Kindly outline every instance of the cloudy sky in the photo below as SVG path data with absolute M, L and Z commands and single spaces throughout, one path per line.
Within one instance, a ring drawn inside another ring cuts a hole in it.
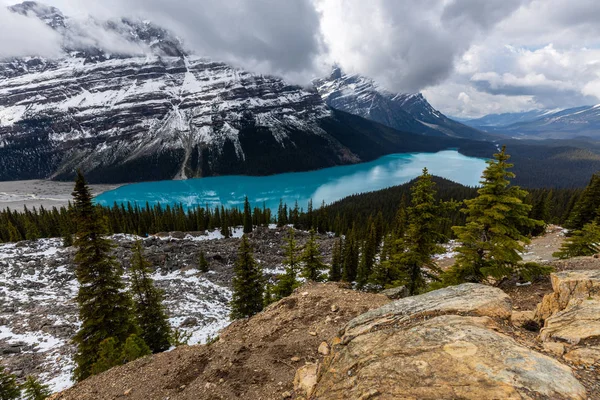
M 600 0 L 254 0 L 45 0 L 46 4 L 58 7 L 79 22 L 78 29 L 89 32 L 80 39 L 102 45 L 113 51 L 127 51 L 131 45 L 87 21 L 89 14 L 99 20 L 124 16 L 149 19 L 172 30 L 195 52 L 260 72 L 277 74 L 299 83 L 308 83 L 312 77 L 324 74 L 336 62 L 346 71 L 371 76 L 390 90 L 405 92 L 422 91 L 434 106 L 450 116 L 475 117 L 491 113 L 524 111 L 537 108 L 552 109 L 600 103 Z M 0 58 L 36 54 L 50 57 L 60 56 L 60 37 L 38 20 L 14 14 L 0 6 Z M 8 5 L 15 1 L 0 0 Z

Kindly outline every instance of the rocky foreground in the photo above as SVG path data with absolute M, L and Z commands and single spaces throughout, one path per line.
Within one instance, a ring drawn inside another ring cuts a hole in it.
M 507 293 L 498 288 L 474 284 L 465 284 L 391 302 L 384 296 L 348 290 L 334 283 L 305 285 L 288 298 L 272 305 L 255 317 L 232 324 L 220 333 L 219 340 L 209 345 L 183 347 L 170 352 L 144 358 L 86 380 L 66 391 L 54 396 L 54 400 L 113 399 L 276 399 L 294 398 L 305 399 L 562 399 L 584 400 L 600 398 L 600 385 L 596 368 L 600 365 L 600 263 L 598 259 L 572 260 L 574 269 L 568 270 L 570 263 L 558 263 L 560 271 L 552 275 L 551 286 L 544 282 L 513 288 Z M 526 304 L 522 299 L 544 297 L 540 304 Z

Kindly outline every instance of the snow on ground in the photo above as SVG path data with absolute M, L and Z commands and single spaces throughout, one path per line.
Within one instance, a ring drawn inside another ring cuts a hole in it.
M 36 241 L 4 244 L 0 244 L 0 348 L 1 362 L 22 378 L 29 374 L 37 375 L 43 382 L 49 384 L 53 391 L 60 391 L 72 385 L 74 346 L 69 342 L 79 326 L 75 301 L 78 285 L 73 273 L 72 259 L 74 248 L 62 248 L 61 239 L 41 239 Z M 217 273 L 200 274 L 196 269 L 175 269 L 167 272 L 157 267 L 157 271 L 153 275 L 157 285 L 165 290 L 165 304 L 170 315 L 171 324 L 192 335 L 189 344 L 204 343 L 210 337 L 216 336 L 218 331 L 229 324 L 229 302 L 231 298 L 231 290 L 224 286 Z M 176 240 L 184 243 L 219 239 L 223 236 L 216 230 L 203 236 L 178 239 L 171 237 L 159 238 L 168 242 Z M 121 245 L 130 247 L 132 241 L 143 239 L 134 235 L 113 235 L 112 239 Z M 239 227 L 232 230 L 233 237 L 241 237 L 243 229 Z

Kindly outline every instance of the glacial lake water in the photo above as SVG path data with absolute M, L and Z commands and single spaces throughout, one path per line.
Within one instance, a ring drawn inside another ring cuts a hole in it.
M 276 210 L 281 199 L 290 206 L 297 202 L 304 210 L 311 198 L 316 209 L 322 202 L 330 203 L 353 194 L 369 192 L 405 183 L 420 175 L 423 168 L 427 167 L 430 173 L 469 186 L 478 186 L 482 171 L 486 168 L 485 160 L 465 156 L 452 149 L 435 153 L 407 153 L 387 155 L 371 162 L 344 166 L 339 166 L 313 171 L 281 174 L 266 176 L 223 176 L 191 179 L 187 180 L 146 182 L 126 185 L 104 193 L 95 198 L 98 204 L 111 206 L 114 202 L 121 203 L 136 203 L 142 206 L 148 201 L 151 205 L 158 203 L 164 206 L 182 203 L 184 207 L 224 205 L 226 207 L 242 207 L 246 195 L 253 207 L 265 203 L 267 207 Z

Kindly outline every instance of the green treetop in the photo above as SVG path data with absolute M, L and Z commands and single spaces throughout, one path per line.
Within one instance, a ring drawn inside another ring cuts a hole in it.
M 261 269 L 257 262 L 254 259 L 249 241 L 246 235 L 243 235 L 238 252 L 238 258 L 234 267 L 234 275 L 232 283 L 233 289 L 233 294 L 231 304 L 231 319 L 247 318 L 263 310 L 263 299 L 264 281 Z
M 522 259 L 520 253 L 524 251 L 524 246 L 530 240 L 520 232 L 529 231 L 543 222 L 529 218 L 531 206 L 523 202 L 528 193 L 517 186 L 510 185 L 510 179 L 514 178 L 514 174 L 508 171 L 513 165 L 507 162 L 510 157 L 503 146 L 502 151 L 494 155 L 494 159 L 487 161 L 488 166 L 482 176 L 481 187 L 476 198 L 464 202 L 466 207 L 463 211 L 467 216 L 466 225 L 452 227 L 461 245 L 456 249 L 458 253 L 455 264 L 444 276 L 445 282 L 451 284 L 466 282 L 482 282 L 491 279 L 498 281 L 519 270 L 519 263 Z
M 92 367 L 98 359 L 99 344 L 106 339 L 112 337 L 119 342 L 124 342 L 129 335 L 137 332 L 131 313 L 131 300 L 125 290 L 125 285 L 122 279 L 122 269 L 110 254 L 112 247 L 111 241 L 103 236 L 105 231 L 102 219 L 98 215 L 92 201 L 91 193 L 82 174 L 78 171 L 74 192 L 74 213 L 76 220 L 77 232 L 74 244 L 78 249 L 74 260 L 76 264 L 75 274 L 79 283 L 79 289 L 76 299 L 79 306 L 79 317 L 81 325 L 73 340 L 78 347 L 74 358 L 76 365 L 74 375 L 76 380 L 80 381 L 92 374 Z
M 279 280 L 273 289 L 273 293 L 276 299 L 280 299 L 289 296 L 298 285 L 297 277 L 299 270 L 298 247 L 294 235 L 294 230 L 290 228 L 288 231 L 288 236 L 286 239 L 286 244 L 284 247 L 285 257 L 284 265 L 286 265 L 286 270 L 284 274 L 279 277 Z
M 141 331 L 141 337 L 154 354 L 167 350 L 170 346 L 169 338 L 171 330 L 163 303 L 164 297 L 163 291 L 155 287 L 151 277 L 151 265 L 144 257 L 141 242 L 137 241 L 134 246 L 130 272 L 131 276 L 131 291 L 134 302 L 134 309 L 135 319 Z
M 313 228 L 310 232 L 310 236 L 300 257 L 300 261 L 304 263 L 301 276 L 308 280 L 318 282 L 324 280 L 324 277 L 321 271 L 326 267 L 322 260 L 319 246 L 316 240 L 316 234 Z

